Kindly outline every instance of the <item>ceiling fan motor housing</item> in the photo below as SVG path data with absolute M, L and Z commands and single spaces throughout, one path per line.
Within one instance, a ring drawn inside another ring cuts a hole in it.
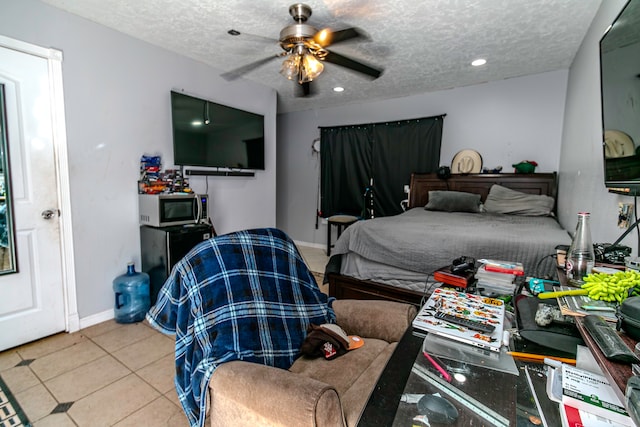
M 304 22 L 311 16 L 312 12 L 311 7 L 305 4 L 300 3 L 296 3 L 289 7 L 289 12 L 290 14 L 296 22 Z
M 315 27 L 304 23 L 312 15 L 312 10 L 310 6 L 301 3 L 297 3 L 290 6 L 289 11 L 290 14 L 296 23 L 285 27 L 281 30 L 279 39 L 281 47 L 288 52 L 296 46 L 311 40 L 318 31 Z
M 288 50 L 292 48 L 295 44 L 303 43 L 314 36 L 319 31 L 311 25 L 303 24 L 293 24 L 295 25 L 290 25 L 282 29 L 280 33 L 280 43 L 283 49 Z

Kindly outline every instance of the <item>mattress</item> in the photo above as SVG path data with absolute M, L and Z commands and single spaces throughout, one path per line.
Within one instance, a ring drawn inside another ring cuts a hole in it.
M 555 261 L 551 258 L 557 245 L 570 245 L 570 236 L 558 223 L 554 217 L 538 217 L 485 213 L 450 212 L 428 211 L 422 208 L 415 208 L 399 215 L 360 221 L 347 228 L 336 242 L 332 255 L 341 256 L 340 274 L 421 291 L 428 278 L 439 268 L 450 264 L 452 260 L 464 255 L 479 259 L 483 258 L 523 262 L 526 275 L 534 276 L 554 275 Z

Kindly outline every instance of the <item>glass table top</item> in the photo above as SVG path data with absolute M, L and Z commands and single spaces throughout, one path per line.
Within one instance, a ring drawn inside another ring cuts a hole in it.
M 377 385 L 361 418 L 360 426 L 372 425 L 401 427 L 426 426 L 436 427 L 448 425 L 459 426 L 509 426 L 526 427 L 548 425 L 560 425 L 558 406 L 546 397 L 546 365 L 516 361 L 507 353 L 508 347 L 503 347 L 499 353 L 451 341 L 446 338 L 414 330 L 408 332 L 399 344 L 395 354 L 390 360 Z M 427 398 L 419 404 L 424 395 L 435 395 L 443 398 L 456 408 L 457 418 L 448 422 L 437 422 L 438 414 L 426 415 Z M 538 411 L 541 404 L 544 414 Z

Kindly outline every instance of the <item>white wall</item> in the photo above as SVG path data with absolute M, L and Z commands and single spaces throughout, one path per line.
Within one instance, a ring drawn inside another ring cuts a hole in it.
M 611 0 L 603 2 L 570 68 L 566 100 L 565 123 L 562 139 L 562 147 L 560 160 L 559 219 L 562 225 L 573 233 L 576 225 L 578 212 L 587 211 L 591 213 L 591 229 L 594 242 L 607 242 L 612 243 L 625 231 L 617 228 L 617 202 L 633 203 L 633 199 L 608 193 L 604 185 L 604 178 L 602 146 L 602 128 L 600 95 L 599 40 L 625 4 L 626 0 Z M 637 254 L 636 234 L 632 232 L 621 243 L 632 247 Z
M 133 260 L 140 269 L 140 250 L 137 214 L 137 184 L 140 156 L 145 153 L 162 155 L 164 168 L 173 167 L 170 113 L 170 89 L 179 89 L 224 104 L 265 115 L 266 170 L 257 172 L 255 178 L 199 177 L 191 177 L 191 186 L 198 192 L 208 191 L 211 201 L 210 214 L 219 233 L 245 228 L 275 225 L 276 155 L 276 92 L 270 88 L 245 82 L 229 83 L 218 77 L 220 71 L 33 0 L 0 0 L 0 34 L 37 45 L 63 50 L 63 73 L 69 159 L 77 286 L 78 311 L 81 319 L 113 309 L 112 279 L 125 271 L 127 262 Z
M 484 166 L 491 168 L 503 165 L 503 172 L 513 172 L 512 164 L 525 160 L 535 160 L 539 165 L 537 172 L 558 171 L 568 70 L 551 72 L 431 93 L 364 104 L 278 115 L 278 145 L 277 150 L 278 176 L 277 225 L 298 241 L 322 245 L 326 244 L 326 226 L 322 224 L 315 230 L 316 199 L 318 192 L 319 156 L 312 154 L 311 147 L 313 139 L 319 137 L 318 126 L 370 123 L 424 117 L 445 114 L 440 165 L 450 165 L 453 157 L 460 150 L 468 148 L 477 150 L 482 156 Z

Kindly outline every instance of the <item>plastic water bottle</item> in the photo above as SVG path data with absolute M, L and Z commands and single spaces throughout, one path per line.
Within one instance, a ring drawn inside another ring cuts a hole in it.
M 570 284 L 575 286 L 579 286 L 586 275 L 590 274 L 594 266 L 595 260 L 595 255 L 592 242 L 589 222 L 590 214 L 585 212 L 578 213 L 578 221 L 575 233 L 567 255 L 565 265 L 567 278 Z
M 135 272 L 134 262 L 127 263 L 127 272 L 117 277 L 113 280 L 113 288 L 115 295 L 115 320 L 119 323 L 132 323 L 144 320 L 146 314 L 150 307 L 150 283 L 149 274 L 142 272 Z

